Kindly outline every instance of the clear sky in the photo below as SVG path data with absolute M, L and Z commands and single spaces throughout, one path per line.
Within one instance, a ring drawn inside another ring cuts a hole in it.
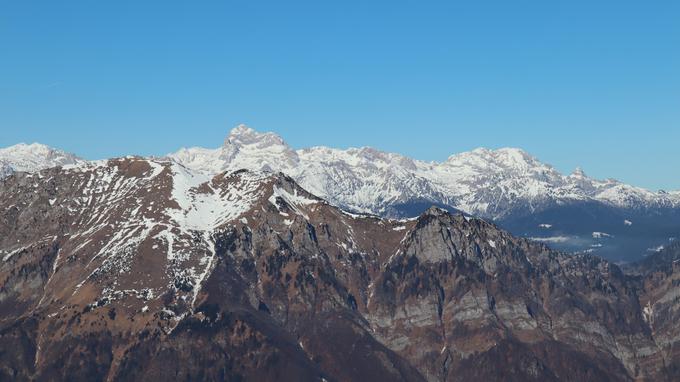
M 450 154 L 479 147 L 520 147 L 567 173 L 580 164 L 590 176 L 611 177 L 648 188 L 680 189 L 680 1 L 575 0 L 567 1 L 254 1 L 20 1 L 0 2 L 0 146 L 37 141 L 71 151 L 90 159 L 129 154 L 163 154 L 184 146 L 218 147 L 229 129 L 239 123 L 280 134 L 295 148 L 321 144 L 335 147 L 372 146 L 426 160 L 445 160 Z

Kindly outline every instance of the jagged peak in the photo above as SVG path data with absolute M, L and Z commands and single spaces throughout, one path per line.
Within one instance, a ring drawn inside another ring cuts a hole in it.
M 570 175 L 571 177 L 580 178 L 586 178 L 587 176 L 584 171 L 580 166 L 577 166 L 574 170 Z
M 278 145 L 287 147 L 287 145 L 283 139 L 277 134 L 270 132 L 261 133 L 252 128 L 251 128 L 244 124 L 240 124 L 232 129 L 224 142 L 224 147 L 233 146 L 241 146 L 254 145 L 261 149 L 270 146 Z
M 41 143 L 36 142 L 28 144 L 23 142 L 4 148 L 0 148 L 0 154 L 7 153 L 24 153 L 43 154 L 47 154 L 53 152 L 62 153 L 67 154 L 61 150 L 57 149 Z
M 447 159 L 451 161 L 466 157 L 477 157 L 484 158 L 488 160 L 496 160 L 504 158 L 512 158 L 516 160 L 529 161 L 537 161 L 536 158 L 527 152 L 519 148 L 508 147 L 496 149 L 491 149 L 480 147 L 470 151 L 454 154 Z
M 251 134 L 257 132 L 252 128 L 250 127 L 245 124 L 239 124 L 230 131 L 230 135 Z
M 631 198 L 622 198 L 613 194 L 624 192 L 614 188 L 619 183 L 602 181 L 587 177 L 569 176 L 520 148 L 508 147 L 492 149 L 483 147 L 450 156 L 446 162 L 427 162 L 366 146 L 343 149 L 320 146 L 296 150 L 286 145 L 283 139 L 274 133 L 263 133 L 245 125 L 238 125 L 230 132 L 223 147 L 215 151 L 193 149 L 174 156 L 184 163 L 207 173 L 214 173 L 228 169 L 248 168 L 272 172 L 284 171 L 314 193 L 350 210 L 384 214 L 393 213 L 391 207 L 410 200 L 427 200 L 439 205 L 449 205 L 469 213 L 490 218 L 498 218 L 523 208 L 522 204 L 540 209 L 555 200 L 595 200 L 627 206 L 631 204 Z M 639 194 L 644 203 L 656 203 L 659 197 Z M 674 204 L 680 203 L 680 198 L 673 194 Z
M 433 205 L 421 214 L 421 216 L 447 216 L 451 215 L 448 211 L 442 208 Z
M 0 177 L 5 176 L 13 171 L 18 171 L 29 172 L 36 171 L 51 167 L 80 163 L 84 161 L 73 154 L 39 143 L 34 143 L 28 144 L 24 143 L 20 143 L 15 145 L 0 149 L 0 159 L 3 163 L 2 167 L 4 168 Z
M 485 169 L 494 168 L 499 169 L 510 169 L 516 172 L 525 173 L 529 172 L 550 173 L 554 176 L 559 175 L 552 166 L 542 162 L 531 154 L 521 149 L 508 147 L 496 149 L 478 148 L 471 151 L 455 154 L 449 157 L 445 163 L 448 165 L 457 167 L 462 166 L 466 167 L 471 166 L 476 168 Z

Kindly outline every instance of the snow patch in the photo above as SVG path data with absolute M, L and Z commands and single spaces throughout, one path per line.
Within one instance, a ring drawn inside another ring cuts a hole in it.
M 234 220 L 250 209 L 257 197 L 253 193 L 257 187 L 259 178 L 250 179 L 248 174 L 242 173 L 238 186 L 229 187 L 225 190 L 215 189 L 210 185 L 210 180 L 206 175 L 193 172 L 178 164 L 173 164 L 173 184 L 172 197 L 179 204 L 179 209 L 170 208 L 166 212 L 183 230 L 210 231 L 226 223 Z
M 299 194 L 297 189 L 294 189 L 293 194 L 284 189 L 278 186 L 274 186 L 272 194 L 269 198 L 268 201 L 278 209 L 277 200 L 279 197 L 283 200 L 299 215 L 305 217 L 305 219 L 309 219 L 308 215 L 300 208 L 308 205 L 315 204 L 319 202 L 318 200 L 311 199 L 303 195 Z
M 649 301 L 643 309 L 643 317 L 645 321 L 651 325 L 654 312 L 653 310 L 653 306 L 651 305 L 651 301 Z

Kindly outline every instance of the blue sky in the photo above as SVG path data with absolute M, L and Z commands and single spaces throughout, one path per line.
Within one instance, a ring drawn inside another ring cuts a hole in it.
M 238 1 L 156 1 L 24 1 L 3 2 L 0 8 L 0 146 L 36 140 L 92 159 L 128 154 L 163 154 L 184 146 L 217 147 L 231 127 L 242 122 L 262 131 L 275 131 L 295 147 L 326 145 L 337 147 L 372 146 L 426 160 L 444 160 L 450 154 L 479 147 L 520 147 L 567 173 L 580 164 L 593 177 L 613 177 L 648 188 L 680 189 L 680 1 L 340 1 Z

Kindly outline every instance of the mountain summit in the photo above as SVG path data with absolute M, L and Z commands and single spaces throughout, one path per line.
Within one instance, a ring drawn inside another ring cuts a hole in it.
M 680 192 L 654 192 L 612 180 L 598 180 L 589 177 L 580 169 L 567 176 L 521 149 L 505 148 L 494 150 L 482 148 L 453 155 L 443 162 L 426 162 L 368 147 L 339 149 L 320 146 L 297 150 L 290 147 L 278 134 L 259 132 L 245 125 L 240 125 L 231 130 L 221 147 L 214 149 L 196 147 L 180 149 L 166 157 L 206 177 L 241 169 L 270 172 L 282 172 L 290 176 L 311 192 L 348 211 L 396 218 L 415 217 L 433 204 L 451 211 L 460 211 L 494 221 L 515 234 L 547 242 L 561 249 L 572 251 L 589 251 L 620 260 L 638 258 L 650 248 L 655 248 L 677 235 L 676 229 L 680 223 Z M 19 145 L 0 151 L 0 177 L 19 171 L 32 171 L 60 165 L 82 163 L 77 157 L 42 145 Z
M 284 166 L 288 168 L 296 166 L 299 160 L 296 152 L 286 144 L 281 137 L 273 133 L 260 133 L 245 125 L 241 124 L 231 130 L 229 134 L 225 139 L 222 147 L 215 149 L 195 148 L 183 148 L 169 156 L 181 164 L 205 174 L 215 174 L 230 169 L 245 169 L 269 171 L 279 171 L 279 167 Z
M 533 212 L 552 202 L 595 201 L 618 207 L 635 208 L 654 206 L 680 206 L 680 199 L 609 180 L 601 181 L 587 177 L 580 168 L 569 176 L 562 175 L 555 169 L 520 149 L 504 148 L 493 150 L 482 148 L 453 155 L 443 162 L 428 162 L 411 159 L 398 154 L 388 153 L 371 148 L 352 148 L 344 150 L 322 147 L 294 150 L 278 135 L 271 133 L 260 133 L 244 125 L 239 125 L 231 131 L 222 147 L 214 150 L 198 148 L 183 149 L 168 156 L 179 162 L 202 172 L 211 173 L 242 168 L 260 170 L 282 171 L 294 177 L 303 185 L 342 207 L 355 211 L 395 217 L 414 215 L 401 206 L 414 201 L 426 201 L 430 203 L 448 205 L 474 215 L 495 219 L 501 219 L 518 211 Z M 338 185 L 348 185 L 351 192 L 344 194 Z
M 255 145 L 261 148 L 263 148 L 276 145 L 287 146 L 281 137 L 271 132 L 264 133 L 260 133 L 244 124 L 241 124 L 231 130 L 224 142 L 224 147 L 228 147 L 232 145 L 240 146 L 251 145 Z
M 604 252 L 608 249 L 623 250 L 630 257 L 638 256 L 654 243 L 667 240 L 676 221 L 680 223 L 680 193 L 657 193 L 611 180 L 599 180 L 588 177 L 580 168 L 570 175 L 565 175 L 521 149 L 505 148 L 494 150 L 483 148 L 453 155 L 443 162 L 425 162 L 367 147 L 342 150 L 323 146 L 294 150 L 278 135 L 271 133 L 260 133 L 244 125 L 240 125 L 231 131 L 223 146 L 216 149 L 188 148 L 169 155 L 173 160 L 202 173 L 209 174 L 245 169 L 286 173 L 295 179 L 305 188 L 338 206 L 351 211 L 399 218 L 416 216 L 432 204 L 452 210 L 457 210 L 499 222 L 514 233 L 552 242 L 569 250 L 583 250 Z M 594 241 L 592 232 L 610 232 L 615 237 L 645 236 L 644 240 L 632 245 L 615 238 L 606 242 Z M 621 223 L 625 221 L 639 220 L 655 226 L 665 223 L 653 219 L 662 216 L 669 224 L 651 233 Z
M 84 161 L 72 154 L 37 143 L 27 144 L 22 143 L 6 148 L 0 149 L 0 178 L 8 175 L 16 171 L 27 172 L 33 172 L 52 167 L 59 166 L 83 163 Z

